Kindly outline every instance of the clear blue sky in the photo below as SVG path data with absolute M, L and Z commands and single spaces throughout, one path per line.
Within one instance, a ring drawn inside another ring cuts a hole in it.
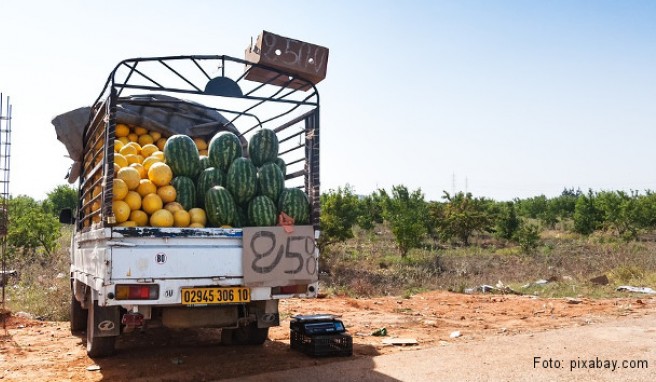
M 566 187 L 599 190 L 656 189 L 656 1 L 467 1 L 231 1 L 63 1 L 3 0 L 0 4 L 0 91 L 11 98 L 14 110 L 11 192 L 41 199 L 58 184 L 62 184 L 70 162 L 49 121 L 56 115 L 93 102 L 112 68 L 123 58 L 191 54 L 224 54 L 241 57 L 251 38 L 264 30 L 330 47 L 328 76 L 319 86 L 322 102 L 322 190 L 351 184 L 360 195 L 401 183 L 412 189 L 421 188 L 427 199 L 438 200 L 444 191 L 463 190 L 502 201 L 539 195 L 556 196 Z

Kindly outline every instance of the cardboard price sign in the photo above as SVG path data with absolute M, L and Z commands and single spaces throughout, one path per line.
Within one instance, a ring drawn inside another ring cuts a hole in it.
M 280 286 L 312 283 L 318 281 L 318 265 L 314 235 L 314 230 L 312 226 L 294 226 L 293 232 L 288 233 L 281 227 L 244 227 L 243 232 L 243 269 L 245 286 Z

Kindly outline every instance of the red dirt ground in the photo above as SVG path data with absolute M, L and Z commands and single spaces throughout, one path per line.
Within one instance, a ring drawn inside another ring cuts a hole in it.
M 280 302 L 281 326 L 271 329 L 269 338 L 263 346 L 241 347 L 220 345 L 220 330 L 170 330 L 162 328 L 124 334 L 117 341 L 117 355 L 108 358 L 92 359 L 85 354 L 84 339 L 71 335 L 68 322 L 44 322 L 11 316 L 5 318 L 4 329 L 0 327 L 0 381 L 209 381 L 334 362 L 343 358 L 314 358 L 289 349 L 289 320 L 293 315 L 327 313 L 340 316 L 353 338 L 353 357 L 358 358 L 438 346 L 451 342 L 479 340 L 485 338 L 592 324 L 622 316 L 652 315 L 656 313 L 656 298 L 636 296 L 618 299 L 580 299 L 575 301 L 502 295 L 465 295 L 438 291 L 416 295 L 407 299 L 390 297 L 374 298 L 356 298 L 337 297 L 309 300 L 285 300 Z M 383 344 L 391 338 L 414 339 L 418 345 L 397 346 Z M 385 327 L 388 337 L 372 336 L 373 331 Z M 450 338 L 454 331 L 460 331 L 461 337 Z

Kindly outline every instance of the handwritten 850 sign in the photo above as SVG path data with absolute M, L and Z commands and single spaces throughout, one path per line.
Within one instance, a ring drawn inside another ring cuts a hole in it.
M 243 229 L 243 260 L 244 280 L 246 285 L 261 286 L 280 286 L 315 282 L 318 278 L 318 264 L 315 252 L 314 230 L 312 226 L 295 226 L 293 233 L 288 233 L 281 227 L 247 227 Z

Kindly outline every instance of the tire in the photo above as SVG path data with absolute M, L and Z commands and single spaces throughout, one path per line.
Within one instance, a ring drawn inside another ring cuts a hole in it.
M 115 351 L 116 336 L 106 337 L 94 337 L 94 313 L 95 309 L 99 309 L 95 300 L 94 303 L 89 305 L 89 308 L 87 318 L 87 325 L 86 336 L 87 340 L 86 347 L 88 356 L 94 358 L 99 358 L 112 355 Z
M 222 329 L 221 336 L 221 342 L 225 345 L 262 345 L 268 337 L 269 328 L 258 328 L 256 323 L 252 323 L 247 326 L 241 327 L 234 329 Z
M 76 300 L 74 295 L 75 294 L 71 293 L 70 320 L 71 333 L 75 335 L 81 334 L 87 328 L 88 310 L 82 308 L 82 306 L 80 302 Z

